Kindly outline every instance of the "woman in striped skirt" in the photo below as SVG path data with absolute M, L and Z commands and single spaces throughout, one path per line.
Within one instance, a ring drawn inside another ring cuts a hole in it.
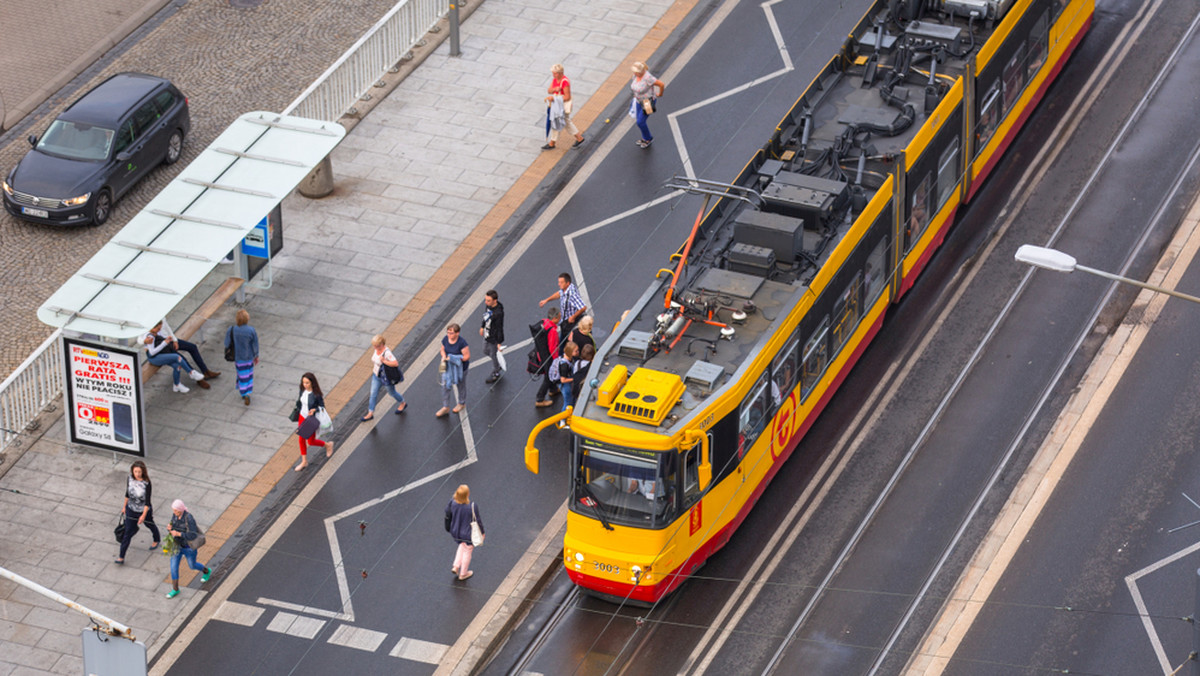
M 225 345 L 226 349 L 233 345 L 236 374 L 236 385 L 239 393 L 242 397 L 245 405 L 250 405 L 250 395 L 253 389 L 253 378 L 254 366 L 258 363 L 259 351 L 259 343 L 256 331 L 249 323 L 249 313 L 244 309 L 239 309 L 236 314 L 236 323 L 228 331 L 225 338 Z

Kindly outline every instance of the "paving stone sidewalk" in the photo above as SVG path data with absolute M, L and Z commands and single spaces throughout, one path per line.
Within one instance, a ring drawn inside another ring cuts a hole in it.
M 292 195 L 284 203 L 285 254 L 277 260 L 272 289 L 249 289 L 246 307 L 263 345 L 251 407 L 243 406 L 219 345 L 236 307 L 225 306 L 195 338 L 211 367 L 225 372 L 209 389 L 173 394 L 168 372 L 158 373 L 145 388 L 155 509 L 160 526 L 170 520 L 169 502 L 181 497 L 203 522 L 250 510 L 246 504 L 290 482 L 295 450 L 287 418 L 300 372 L 314 371 L 326 391 L 338 392 L 335 414 L 365 380 L 361 364 L 371 336 L 391 326 L 395 317 L 417 317 L 445 289 L 441 267 L 532 166 L 556 160 L 541 151 L 542 98 L 553 62 L 566 63 L 581 121 L 599 112 L 587 100 L 603 86 L 611 97 L 611 77 L 673 3 L 667 1 L 595 0 L 588 5 L 520 0 L 486 0 L 462 26 L 462 57 L 451 57 L 444 43 L 361 122 L 333 155 L 336 193 L 316 202 Z M 165 599 L 166 559 L 147 550 L 149 534 L 138 534 L 122 567 L 111 563 L 117 549 L 110 535 L 120 508 L 129 459 L 66 449 L 60 411 L 43 414 L 40 433 L 29 434 L 0 463 L 0 564 L 132 627 L 153 655 L 162 648 L 160 639 L 204 596 L 195 584 L 174 600 Z M 0 580 L 0 674 L 80 673 L 82 666 L 79 632 L 87 625 L 85 619 L 11 583 Z M 215 57 L 218 43 L 251 44 L 263 28 L 250 20 L 229 23 L 204 55 Z M 193 34 L 192 23 L 166 21 L 146 38 L 160 46 Z M 177 325 L 206 294 L 201 289 L 172 320 Z M 288 33 L 299 45 L 312 38 L 302 29 Z M 291 97 L 281 91 L 270 108 L 280 109 Z M 220 268 L 205 284 L 214 287 L 227 270 Z M 217 13 L 210 2 L 195 10 Z

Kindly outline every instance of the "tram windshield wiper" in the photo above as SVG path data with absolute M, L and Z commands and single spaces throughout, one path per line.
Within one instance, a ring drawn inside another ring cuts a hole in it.
M 605 517 L 599 506 L 600 502 L 599 500 L 584 481 L 580 477 L 576 477 L 575 481 L 578 488 L 583 492 L 587 499 L 580 502 L 592 508 L 596 516 L 606 530 L 613 531 L 613 527 Z

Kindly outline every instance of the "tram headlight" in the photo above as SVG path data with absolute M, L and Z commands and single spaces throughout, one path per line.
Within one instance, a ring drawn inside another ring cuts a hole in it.
M 580 552 L 576 552 L 574 555 L 575 560 L 582 563 L 584 560 L 584 555 Z

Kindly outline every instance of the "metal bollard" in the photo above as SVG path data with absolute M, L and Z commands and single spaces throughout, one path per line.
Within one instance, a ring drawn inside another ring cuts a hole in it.
M 457 0 L 451 0 L 449 7 L 448 17 L 450 32 L 450 55 L 456 57 L 461 55 L 459 36 L 459 12 Z

